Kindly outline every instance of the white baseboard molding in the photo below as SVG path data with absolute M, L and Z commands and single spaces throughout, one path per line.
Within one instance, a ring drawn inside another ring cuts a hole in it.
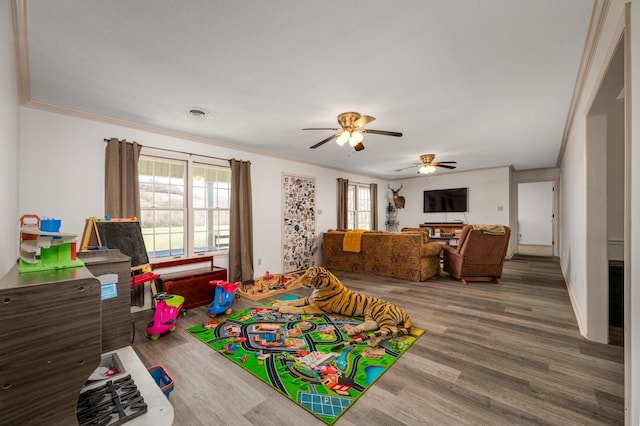
M 572 284 L 565 269 L 561 261 L 560 265 L 561 271 L 565 281 L 570 300 L 573 310 L 579 329 L 580 335 L 588 340 L 587 333 L 586 319 L 581 309 L 579 304 L 577 303 Z

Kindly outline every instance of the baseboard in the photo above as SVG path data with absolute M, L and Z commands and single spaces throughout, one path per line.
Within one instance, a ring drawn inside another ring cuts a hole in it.
M 586 319 L 576 300 L 576 297 L 573 291 L 573 288 L 569 279 L 566 271 L 561 261 L 560 263 L 560 267 L 562 275 L 563 275 L 574 314 L 579 328 L 579 332 L 582 337 L 587 338 L 587 332 Z

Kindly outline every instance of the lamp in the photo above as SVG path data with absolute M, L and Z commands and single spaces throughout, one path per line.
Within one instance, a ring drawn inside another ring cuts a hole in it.
M 349 139 L 349 143 L 351 147 L 354 147 L 360 143 L 363 139 L 363 134 L 359 132 L 355 131 L 353 132 L 352 132 L 350 137 Z
M 339 137 L 336 139 L 336 143 L 340 146 L 344 146 L 344 144 L 348 141 L 351 147 L 355 147 L 362 142 L 363 138 L 363 133 L 356 131 L 350 131 L 346 130 L 341 133 Z
M 350 138 L 350 132 L 346 131 L 345 131 L 337 138 L 336 142 L 339 146 L 343 146 Z
M 419 168 L 418 173 L 425 174 L 429 174 L 435 172 L 436 170 L 435 166 L 431 165 L 424 164 Z

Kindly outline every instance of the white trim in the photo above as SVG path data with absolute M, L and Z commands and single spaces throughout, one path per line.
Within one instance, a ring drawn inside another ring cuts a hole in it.
M 569 297 L 576 319 L 579 330 L 580 335 L 587 339 L 586 321 L 584 314 L 580 308 L 580 304 L 576 302 L 576 297 L 572 291 L 573 286 L 564 268 L 562 263 L 560 263 L 561 271 L 565 281 Z
M 608 260 L 613 260 L 624 261 L 624 240 L 618 240 L 608 239 Z

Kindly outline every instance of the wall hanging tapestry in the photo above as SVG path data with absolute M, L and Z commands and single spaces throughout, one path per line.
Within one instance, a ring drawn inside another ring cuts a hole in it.
M 267 303 L 255 308 L 236 312 L 187 329 L 189 333 L 221 354 L 235 364 L 251 373 L 330 426 L 385 372 L 425 331 L 412 327 L 410 334 L 385 341 L 380 347 L 372 348 L 366 344 L 345 345 L 349 340 L 344 329 L 361 323 L 362 319 L 329 314 L 312 315 L 296 314 L 282 314 L 272 310 Z
M 316 212 L 315 201 L 315 178 L 288 175 L 283 173 L 282 197 L 283 201 L 283 223 L 282 227 L 283 235 L 283 273 L 303 270 L 315 265 L 314 253 L 315 245 Z

